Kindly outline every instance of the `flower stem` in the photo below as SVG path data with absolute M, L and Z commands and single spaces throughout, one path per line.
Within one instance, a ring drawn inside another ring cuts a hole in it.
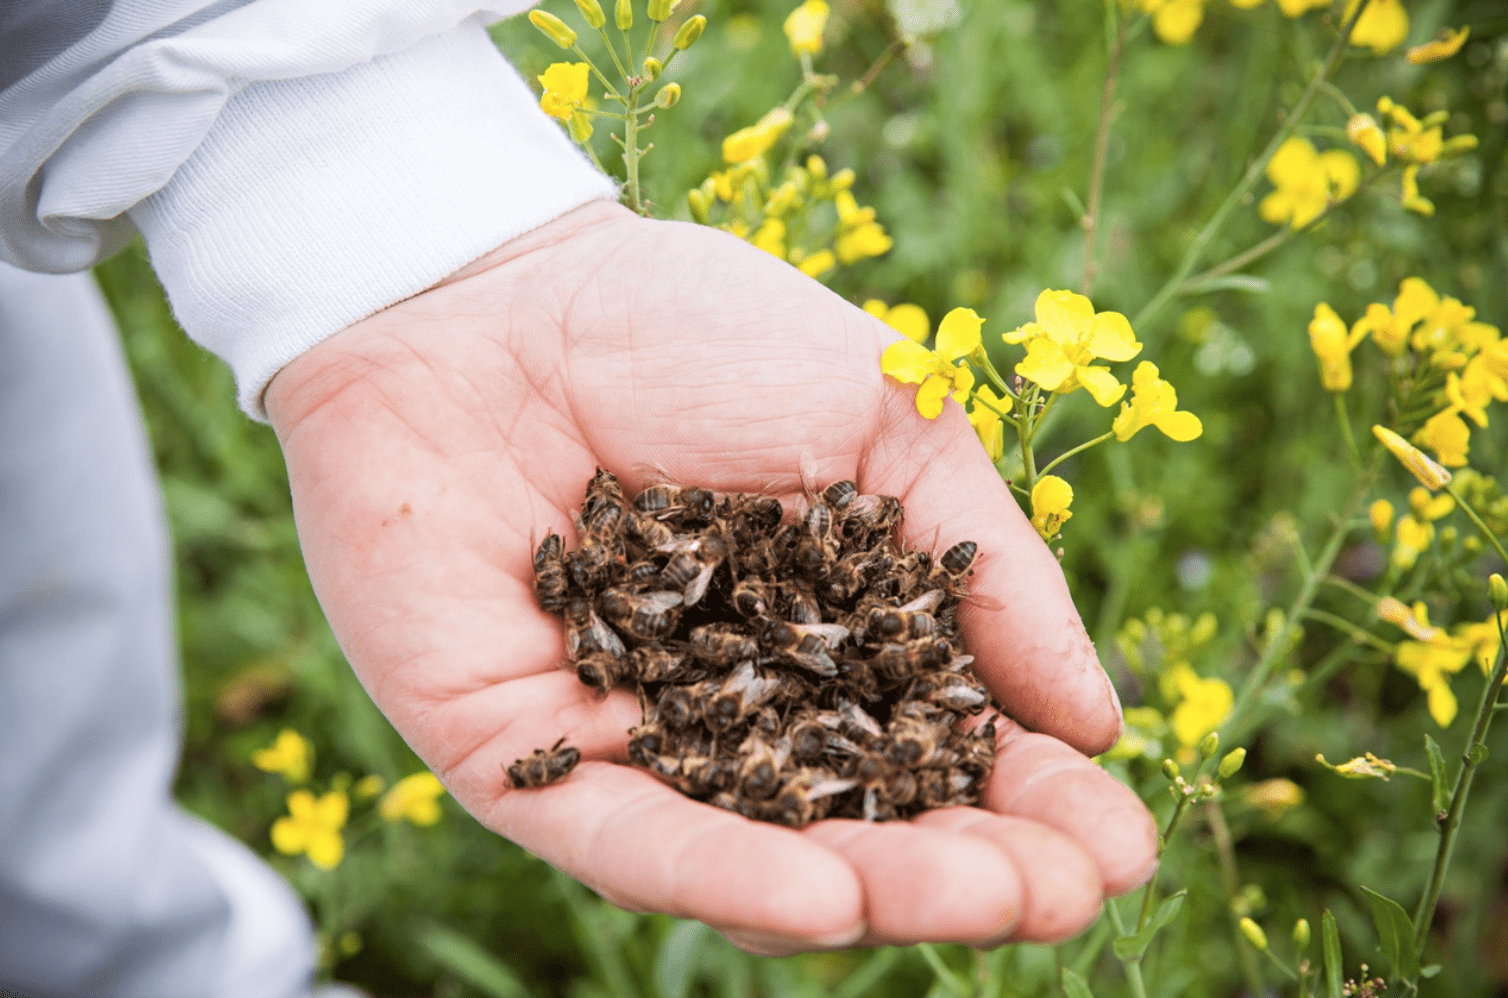
M 1119 67 L 1126 40 L 1125 19 L 1116 16 L 1115 5 L 1106 1 L 1107 16 L 1116 19 L 1116 33 L 1114 42 L 1109 49 L 1104 83 L 1101 98 L 1100 114 L 1097 127 L 1086 210 L 1080 223 L 1085 235 L 1084 269 L 1079 293 L 1086 297 L 1090 296 L 1095 276 L 1095 251 L 1110 130 L 1117 112 L 1115 97 Z
M 1233 839 L 1218 802 L 1211 799 L 1205 806 L 1205 816 L 1213 836 L 1222 877 L 1229 897 L 1234 900 L 1240 889 L 1240 879 L 1235 857 Z M 1261 971 L 1252 948 L 1241 931 L 1239 916 L 1227 905 L 1227 911 L 1235 939 L 1235 943 L 1249 995 L 1261 996 L 1266 994 Z
M 1129 960 L 1121 961 L 1133 998 L 1148 998 L 1140 968 L 1140 956 Z M 1104 905 L 1118 938 L 1127 935 L 1124 923 L 1113 899 L 1106 898 Z
M 1133 329 L 1140 329 L 1172 298 L 1179 293 L 1182 285 L 1202 257 L 1230 214 L 1261 178 L 1269 161 L 1298 125 L 1320 91 L 1322 85 L 1344 57 L 1354 25 L 1367 9 L 1369 0 L 1361 0 L 1344 24 L 1326 59 L 1282 125 L 1259 156 L 1253 161 L 1239 181 L 1198 234 L 1180 262 L 1175 272 L 1132 321 Z
M 1346 634 L 1359 644 L 1366 644 L 1391 656 L 1396 653 L 1396 646 L 1391 644 L 1337 615 L 1311 608 L 1305 612 L 1304 616 L 1328 625 Z
M 1052 460 L 1039 471 L 1039 475 L 1045 475 L 1058 465 L 1069 458 L 1110 439 L 1114 434 L 1113 430 L 1105 433 L 1100 436 L 1087 441 L 1065 452 Z
M 639 177 L 639 161 L 641 154 L 637 144 L 640 123 L 637 117 L 638 101 L 640 88 L 636 86 L 630 89 L 628 97 L 628 116 L 625 123 L 624 146 L 623 156 L 627 174 L 626 192 L 630 207 L 641 216 L 647 215 L 642 200 Z
M 603 85 L 605 89 L 607 96 L 618 101 L 627 104 L 624 99 L 604 74 L 578 44 L 573 44 L 570 49 L 585 62 Z M 616 53 L 614 59 L 616 63 Z
M 1452 497 L 1460 508 L 1464 510 L 1482 534 L 1504 562 L 1508 564 L 1508 553 L 1501 542 L 1479 516 L 1451 485 L 1447 482 L 1445 489 Z

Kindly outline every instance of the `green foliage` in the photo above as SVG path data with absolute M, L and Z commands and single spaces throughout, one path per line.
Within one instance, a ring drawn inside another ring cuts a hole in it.
M 1427 976 L 1430 995 L 1482 995 L 1506 984 L 1502 819 L 1508 800 L 1508 747 L 1502 722 L 1472 754 L 1479 767 L 1432 933 L 1420 952 L 1403 906 L 1424 893 L 1471 717 L 1439 730 L 1414 679 L 1390 665 L 1389 655 L 1313 619 L 1269 615 L 1296 595 L 1354 480 L 1305 332 L 1318 301 L 1353 319 L 1413 274 L 1476 307 L 1480 319 L 1508 328 L 1508 20 L 1493 0 L 1423 0 L 1409 5 L 1418 42 L 1442 25 L 1473 25 L 1462 54 L 1435 67 L 1364 57 L 1345 62 L 1336 84 L 1363 108 L 1384 93 L 1414 109 L 1449 109 L 1449 131 L 1479 134 L 1481 148 L 1423 177 L 1437 215 L 1421 219 L 1385 193 L 1363 192 L 1240 277 L 1209 281 L 1135 329 L 1205 434 L 1189 445 L 1142 433 L 1132 446 L 1086 451 L 1057 468 L 1076 492 L 1063 569 L 1127 706 L 1158 702 L 1172 653 L 1131 661 L 1116 648 L 1124 623 L 1176 611 L 1185 623 L 1211 613 L 1221 628 L 1203 643 L 1171 642 L 1195 672 L 1241 689 L 1261 661 L 1272 678 L 1250 690 L 1252 724 L 1222 738 L 1249 753 L 1219 799 L 1239 880 L 1229 883 L 1201 803 L 1164 856 L 1159 889 L 1170 893 L 1142 932 L 1117 940 L 1106 921 L 1062 947 L 886 949 L 769 960 L 748 956 L 700 925 L 622 912 L 481 827 L 447 799 L 438 826 L 380 825 L 330 874 L 273 853 L 267 833 L 288 788 L 247 760 L 286 726 L 314 740 L 318 778 L 378 773 L 391 782 L 421 765 L 361 690 L 324 622 L 301 564 L 281 459 L 273 434 L 236 412 L 228 373 L 178 332 L 139 247 L 116 256 L 97 272 L 118 319 L 149 426 L 174 536 L 185 687 L 186 748 L 176 791 L 184 804 L 266 854 L 305 895 L 327 940 L 327 970 L 381 995 L 689 996 L 999 994 L 1131 994 L 1118 957 L 1136 958 L 1152 992 L 1214 998 L 1249 984 L 1234 918 L 1284 925 L 1320 914 L 1323 961 L 1308 972 L 1331 998 L 1379 956 L 1404 976 Z M 819 148 L 834 169 L 853 167 L 858 200 L 873 205 L 896 244 L 888 255 L 837 271 L 828 283 L 849 300 L 916 301 L 935 318 L 960 305 L 987 317 L 985 342 L 1002 371 L 1016 361 L 993 335 L 1025 322 L 1041 289 L 1077 287 L 1084 259 L 1083 215 L 1107 55 L 1101 5 L 1000 0 L 963 4 L 894 2 L 834 5 L 821 69 L 844 80 L 823 111 L 831 132 Z M 1294 102 L 1333 36 L 1324 11 L 1289 21 L 1269 2 L 1249 12 L 1212 0 L 1192 45 L 1175 49 L 1142 36 L 1123 58 L 1098 227 L 1096 308 L 1138 313 Z M 802 78 L 779 27 L 792 2 L 709 0 L 695 9 L 709 18 L 705 35 L 664 71 L 683 97 L 647 131 L 641 183 L 652 213 L 689 219 L 684 194 L 721 166 L 720 141 L 786 98 Z M 1490 557 L 1459 542 L 1437 544 L 1396 580 L 1395 595 L 1425 601 L 1437 626 L 1484 619 Z M 1504 522 L 1496 485 L 1508 446 L 1502 417 L 1472 435 L 1472 466 L 1462 492 L 1496 530 Z M 1055 411 L 1037 446 L 1041 463 L 1103 431 L 1103 414 L 1077 397 Z M 1168 820 L 1163 731 L 1149 750 L 1105 763 Z M 530 81 L 562 54 L 521 17 L 496 26 L 496 40 Z M 1379 583 L 1388 555 L 1359 528 L 1340 547 L 1331 574 L 1363 590 Z M 1430 781 L 1343 780 L 1312 761 L 1369 753 L 1430 774 Z M 1318 585 L 1313 607 L 1390 643 L 1400 640 L 1342 585 Z M 1230 257 L 1274 231 L 1243 203 L 1211 244 L 1207 265 Z M 900 24 L 945 23 L 958 11 L 958 23 L 904 51 L 860 93 L 846 89 L 887 51 Z M 1352 417 L 1382 412 L 1386 360 L 1358 350 Z M 1303 799 L 1276 812 L 1257 803 L 1260 783 L 1288 779 Z M 1477 703 L 1483 678 L 1473 664 L 1452 678 L 1462 705 Z M 1389 466 L 1382 489 L 1402 511 L 1413 481 Z M 1344 111 L 1322 100 L 1310 117 L 1317 130 L 1344 126 Z

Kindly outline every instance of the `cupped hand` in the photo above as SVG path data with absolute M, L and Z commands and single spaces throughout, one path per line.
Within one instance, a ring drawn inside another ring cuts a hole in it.
M 933 422 L 915 412 L 913 388 L 886 381 L 878 358 L 895 333 L 786 264 L 718 230 L 642 219 L 614 205 L 591 204 L 506 245 L 438 286 L 350 327 L 299 357 L 274 379 L 265 400 L 287 458 L 300 537 L 314 586 L 343 649 L 375 702 L 470 814 L 623 907 L 703 920 L 752 952 L 775 953 L 851 945 L 1062 939 L 1090 924 L 1102 900 L 1147 880 L 1156 864 L 1156 831 L 1139 799 L 1080 753 L 1105 750 L 1119 734 L 1119 706 L 1072 603 L 1057 562 L 1019 511 L 955 403 Z M 861 491 L 901 497 L 909 545 L 942 547 L 971 538 L 981 551 L 970 590 L 988 598 L 965 607 L 961 628 L 977 670 L 1015 722 L 998 723 L 998 759 L 979 808 L 948 808 L 895 824 L 826 819 L 798 831 L 750 820 L 689 799 L 622 761 L 639 706 L 622 690 L 600 700 L 564 666 L 563 624 L 534 603 L 532 548 L 551 530 L 574 542 L 572 515 L 595 468 L 610 469 L 631 493 L 646 484 L 648 468 L 721 491 L 800 492 L 802 463 L 816 459 L 818 483 L 854 478 Z M 568 780 L 542 789 L 512 790 L 504 767 L 563 736 L 584 759 Z

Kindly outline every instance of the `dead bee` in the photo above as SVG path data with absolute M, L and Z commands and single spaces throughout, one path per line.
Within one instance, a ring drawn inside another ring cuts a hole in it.
M 697 747 L 684 750 L 680 760 L 680 777 L 677 784 L 683 793 L 698 799 L 704 799 L 723 791 L 731 790 L 736 784 L 738 773 L 738 762 L 734 756 L 718 754 L 715 745 L 708 747 Z
M 868 584 L 876 560 L 873 554 L 867 551 L 854 551 L 840 557 L 836 562 L 831 564 L 823 575 L 819 587 L 823 597 L 831 603 L 846 604 L 852 601 Z
M 814 579 L 821 578 L 832 564 L 838 560 L 841 547 L 841 538 L 837 535 L 832 508 L 824 502 L 816 502 L 810 505 L 801 522 L 801 529 L 793 554 L 793 563 L 798 572 Z
M 992 720 L 974 732 L 961 734 L 956 746 L 959 756 L 958 767 L 982 779 L 993 770 L 996 750 L 996 734 L 994 724 Z
M 971 572 L 978 555 L 978 545 L 972 541 L 962 541 L 952 546 L 940 557 L 931 573 L 931 579 L 940 587 L 951 593 L 958 591 L 967 577 Z
M 686 488 L 665 482 L 648 486 L 632 500 L 634 508 L 658 520 L 674 519 L 682 523 L 704 523 L 711 520 L 716 506 L 716 495 L 705 488 Z
M 820 769 L 800 769 L 789 777 L 772 800 L 761 802 L 754 810 L 757 818 L 799 829 L 828 815 L 834 796 L 845 792 L 857 785 L 854 780 L 836 778 L 830 772 Z
M 975 715 L 983 711 L 989 701 L 989 693 L 979 681 L 970 674 L 959 672 L 926 673 L 914 680 L 905 695 L 905 699 L 922 701 L 954 713 Z
M 625 636 L 640 641 L 655 641 L 670 632 L 679 620 L 683 597 L 680 593 L 668 591 L 656 591 L 637 593 L 618 587 L 605 590 L 597 603 L 603 616 Z
M 784 684 L 781 678 L 759 676 L 752 661 L 746 661 L 723 680 L 708 680 L 697 687 L 709 687 L 693 697 L 701 703 L 700 716 L 710 730 L 720 733 L 726 731 L 743 720 L 752 712 L 770 700 Z
M 870 549 L 879 541 L 894 535 L 903 521 L 904 511 L 900 500 L 894 496 L 872 495 L 856 495 L 841 511 L 840 530 L 844 538 L 859 549 Z
M 734 610 L 747 619 L 753 619 L 768 616 L 776 599 L 774 587 L 755 576 L 743 576 L 734 586 L 729 600 Z
M 794 624 L 766 617 L 759 625 L 758 640 L 762 649 L 771 654 L 792 662 L 821 676 L 830 677 L 838 676 L 838 668 L 830 654 L 830 650 L 837 647 L 850 634 L 847 628 L 837 624 Z
M 781 775 L 788 753 L 788 746 L 780 742 L 772 744 L 758 732 L 748 736 L 739 747 L 736 786 L 739 793 L 746 798 L 754 800 L 764 800 L 773 796 L 780 787 Z
M 565 618 L 567 634 L 567 655 L 573 663 L 594 652 L 604 652 L 615 658 L 622 658 L 626 650 L 619 636 L 599 618 L 588 599 L 579 596 L 568 599 L 565 611 Z
M 736 561 L 740 571 L 746 575 L 772 577 L 783 572 L 790 559 L 800 533 L 799 524 L 780 524 L 773 534 L 744 538 L 735 533 L 734 537 L 740 541 Z
M 792 624 L 801 625 L 823 623 L 821 606 L 813 592 L 806 587 L 790 582 L 781 588 L 786 606 L 786 617 Z
M 671 526 L 637 510 L 631 509 L 626 511 L 625 534 L 648 551 L 659 551 L 674 542 L 676 534 Z
M 630 650 L 627 657 L 630 668 L 630 676 L 639 683 L 658 683 L 662 682 L 691 683 L 705 678 L 707 670 L 699 665 L 682 643 L 676 642 L 672 648 L 656 644 L 641 644 Z
M 730 549 L 725 531 L 716 523 L 700 533 L 690 538 L 678 538 L 667 544 L 665 550 L 672 556 L 659 575 L 662 586 L 683 591 L 685 605 L 692 606 L 699 602 L 705 594 L 715 571 L 730 556 Z
M 691 631 L 689 637 L 689 647 L 693 656 L 714 666 L 732 666 L 742 661 L 759 657 L 760 649 L 758 642 L 741 625 L 721 622 L 698 626 Z
M 600 697 L 605 695 L 615 686 L 627 679 L 630 674 L 630 668 L 627 661 L 601 651 L 594 651 L 581 657 L 576 663 L 577 676 L 581 683 L 597 691 Z
M 875 642 L 898 642 L 910 639 L 932 636 L 937 630 L 937 622 L 932 612 L 942 603 L 944 592 L 940 589 L 934 589 L 899 607 L 891 608 L 876 606 L 869 610 L 862 625 L 863 640 Z
M 952 645 L 944 638 L 933 636 L 913 639 L 905 642 L 893 642 L 882 644 L 878 650 L 868 661 L 878 676 L 892 683 L 900 682 L 917 675 L 926 670 L 941 668 L 953 659 Z
M 535 574 L 534 588 L 538 605 L 547 612 L 559 613 L 564 610 L 570 582 L 565 563 L 562 537 L 552 532 L 541 542 L 534 556 L 533 563 Z
M 537 749 L 527 758 L 517 760 L 505 770 L 514 789 L 538 788 L 555 783 L 563 779 L 573 771 L 580 759 L 580 752 L 575 746 L 561 747 L 566 738 L 562 737 L 549 750 Z
M 947 747 L 951 730 L 948 722 L 938 719 L 898 713 L 887 726 L 887 739 L 886 758 L 894 765 L 913 769 L 952 765 L 958 761 L 958 754 Z
M 820 497 L 822 501 L 834 510 L 842 510 L 850 504 L 858 495 L 856 484 L 850 480 L 841 480 L 830 485 L 821 492 Z
M 858 705 L 846 699 L 840 699 L 837 706 L 837 730 L 846 737 L 862 745 L 868 745 L 878 741 L 884 737 L 884 729 L 871 715 Z
M 978 802 L 979 791 L 975 777 L 961 769 L 953 768 L 941 769 L 923 769 L 916 774 L 917 793 L 916 798 L 922 809 L 968 805 Z

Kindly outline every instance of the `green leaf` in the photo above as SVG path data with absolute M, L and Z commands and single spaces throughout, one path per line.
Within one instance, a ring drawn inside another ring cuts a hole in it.
M 1427 732 L 1424 737 L 1433 789 L 1433 807 L 1436 815 L 1448 810 L 1450 797 L 1445 759 L 1441 748 Z
M 1089 988 L 1085 979 L 1068 967 L 1063 967 L 1061 975 L 1062 988 L 1066 998 L 1093 998 L 1093 994 Z
M 705 924 L 695 921 L 679 921 L 665 936 L 656 954 L 654 964 L 654 979 L 661 995 L 667 998 L 686 998 L 694 981 L 699 964 L 699 959 L 709 931 Z
M 1322 931 L 1325 973 L 1328 998 L 1343 998 L 1343 960 L 1337 925 L 1332 913 L 1327 908 L 1322 915 Z
M 1467 758 L 1473 766 L 1479 765 L 1487 760 L 1489 756 L 1489 749 L 1484 743 L 1478 743 L 1471 746 L 1467 753 Z
M 435 961 L 490 998 L 529 998 L 530 993 L 507 965 L 474 941 L 458 932 L 436 923 L 430 923 L 419 932 L 419 942 Z
M 1187 891 L 1181 891 L 1163 900 L 1146 926 L 1137 933 L 1120 937 L 1113 941 L 1112 946 L 1115 955 L 1123 962 L 1139 959 L 1145 952 L 1155 935 L 1175 918 L 1181 909 Z
M 1361 890 L 1367 895 L 1372 909 L 1374 924 L 1377 930 L 1383 955 L 1393 967 L 1395 975 L 1407 979 L 1418 977 L 1421 968 L 1414 942 L 1414 927 L 1409 917 L 1400 905 L 1383 895 L 1363 886 Z

